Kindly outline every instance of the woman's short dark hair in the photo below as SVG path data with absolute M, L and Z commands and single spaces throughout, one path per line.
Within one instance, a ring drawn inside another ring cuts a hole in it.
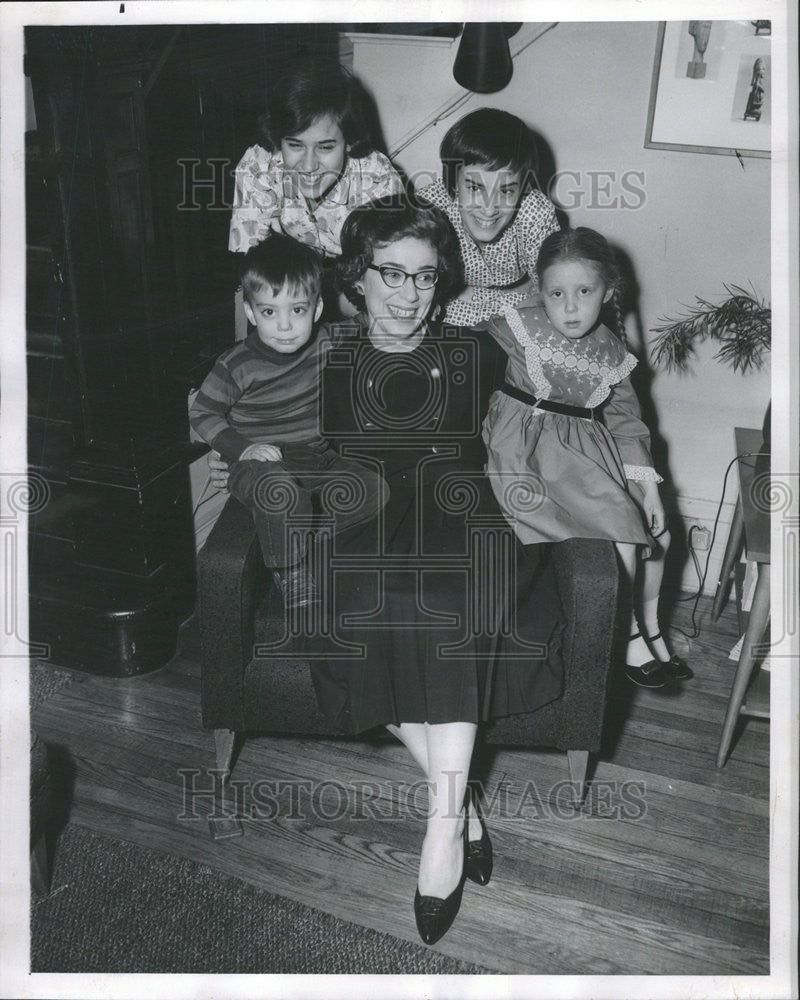
M 302 133 L 321 117 L 329 116 L 339 124 L 351 156 L 362 157 L 376 149 L 371 126 L 371 100 L 360 81 L 335 64 L 307 63 L 295 68 L 278 80 L 268 96 L 267 111 L 261 122 L 265 140 L 270 149 L 278 150 L 284 138 Z
M 499 170 L 507 167 L 522 174 L 523 193 L 538 186 L 537 176 L 538 160 L 535 136 L 526 124 L 516 116 L 498 109 L 483 108 L 466 115 L 453 125 L 445 135 L 440 147 L 444 183 L 451 197 L 455 196 L 459 167 L 476 164 L 483 165 L 492 170 Z
M 342 253 L 336 264 L 336 284 L 354 304 L 363 309 L 364 300 L 354 287 L 373 261 L 375 249 L 382 248 L 406 237 L 412 237 L 429 242 L 437 252 L 439 277 L 435 289 L 434 304 L 446 302 L 452 291 L 463 284 L 461 259 L 457 235 L 445 214 L 435 207 L 410 199 L 406 194 L 396 194 L 370 202 L 353 210 L 346 219 L 341 234 Z

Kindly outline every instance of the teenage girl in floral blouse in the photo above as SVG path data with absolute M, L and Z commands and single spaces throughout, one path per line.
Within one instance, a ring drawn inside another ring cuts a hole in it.
M 351 210 L 372 200 L 403 191 L 402 180 L 386 156 L 374 149 L 369 122 L 368 98 L 360 82 L 337 66 L 321 66 L 313 63 L 296 68 L 279 80 L 270 93 L 265 121 L 265 144 L 249 147 L 235 170 L 235 190 L 228 249 L 242 254 L 268 237 L 271 231 L 281 232 L 316 249 L 324 259 L 323 294 L 326 320 L 353 313 L 348 303 L 334 291 L 331 266 L 341 253 L 340 238 L 342 227 Z M 243 339 L 247 331 L 240 291 L 236 299 L 236 340 Z
M 340 236 L 344 221 L 351 210 L 367 202 L 402 190 L 402 181 L 387 157 L 374 149 L 369 132 L 366 96 L 359 82 L 337 67 L 321 67 L 311 64 L 294 70 L 275 85 L 268 100 L 265 144 L 249 147 L 236 168 L 235 196 L 230 228 L 229 251 L 245 252 L 275 229 L 317 249 L 325 258 L 341 255 Z

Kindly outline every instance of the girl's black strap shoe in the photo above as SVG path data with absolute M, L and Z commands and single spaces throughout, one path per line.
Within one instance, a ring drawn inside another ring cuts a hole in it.
M 638 666 L 625 665 L 625 675 L 631 682 L 641 687 L 655 689 L 664 687 L 670 679 L 659 662 L 654 659 Z
M 677 655 L 673 653 L 667 661 L 660 660 L 658 661 L 668 678 L 674 680 L 689 680 L 694 677 L 694 673 L 685 661 Z M 662 638 L 660 631 L 654 636 L 644 638 L 648 643 L 656 640 Z

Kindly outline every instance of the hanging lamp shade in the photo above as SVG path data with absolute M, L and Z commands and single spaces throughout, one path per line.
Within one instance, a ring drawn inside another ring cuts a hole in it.
M 503 89 L 510 81 L 513 71 L 513 66 L 509 48 L 507 26 L 500 22 L 489 23 L 465 23 L 453 68 L 454 79 L 465 89 L 478 93 L 493 93 Z

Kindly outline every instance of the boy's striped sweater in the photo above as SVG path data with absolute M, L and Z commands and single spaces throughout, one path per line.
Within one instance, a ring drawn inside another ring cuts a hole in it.
M 220 356 L 202 385 L 190 409 L 190 423 L 197 434 L 228 461 L 236 461 L 250 443 L 289 444 L 320 444 L 318 407 L 321 375 L 332 340 L 328 327 L 322 326 L 308 344 L 294 354 L 281 354 L 261 342 L 255 331 Z

